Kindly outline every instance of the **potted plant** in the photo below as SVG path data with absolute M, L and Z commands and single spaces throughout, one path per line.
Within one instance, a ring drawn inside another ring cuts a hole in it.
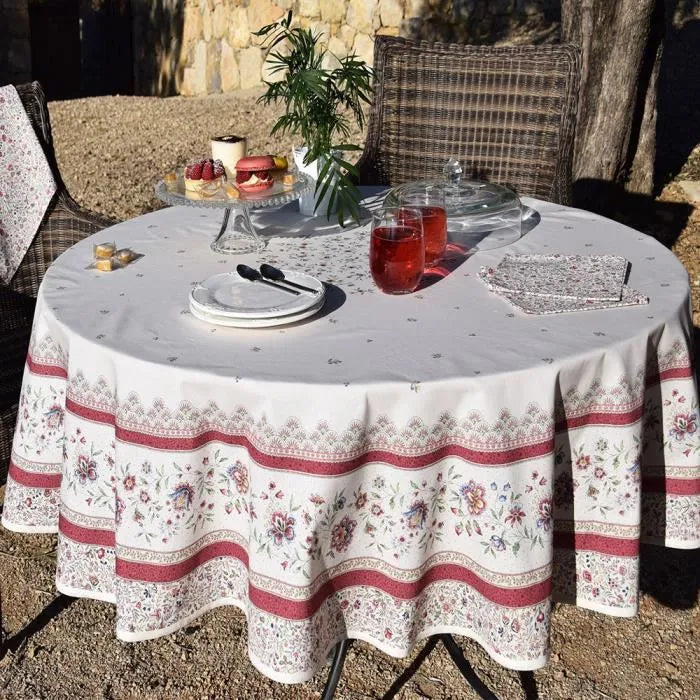
M 313 211 L 325 208 L 327 217 L 336 211 L 339 223 L 343 227 L 348 216 L 359 222 L 359 192 L 352 179 L 358 175 L 357 168 L 343 157 L 343 152 L 360 150 L 359 146 L 347 143 L 347 138 L 350 134 L 350 120 L 353 116 L 360 128 L 364 125 L 363 103 L 370 102 L 372 70 L 354 54 L 337 59 L 337 67 L 324 67 L 327 51 L 319 45 L 322 34 L 314 34 L 311 29 L 292 27 L 292 11 L 282 20 L 263 27 L 253 34 L 266 38 L 264 48 L 272 75 L 280 79 L 274 82 L 265 80 L 267 90 L 258 100 L 264 104 L 282 102 L 286 111 L 274 124 L 271 134 L 299 136 L 303 143 L 303 149 L 295 149 L 295 157 L 303 155 L 302 162 L 304 169 L 316 174 Z

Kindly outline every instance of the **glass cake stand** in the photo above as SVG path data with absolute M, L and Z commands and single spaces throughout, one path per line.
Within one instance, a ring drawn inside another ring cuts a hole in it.
M 218 188 L 213 194 L 195 193 L 186 190 L 183 173 L 178 171 L 176 182 L 170 183 L 160 180 L 155 187 L 156 196 L 167 204 L 175 206 L 181 205 L 223 210 L 223 220 L 219 233 L 210 246 L 216 253 L 233 254 L 242 254 L 261 251 L 266 243 L 257 233 L 250 219 L 249 210 L 279 207 L 297 199 L 313 187 L 313 181 L 302 173 L 295 173 L 296 181 L 290 186 L 276 180 L 273 187 L 260 193 L 240 193 L 239 198 L 229 197 L 223 187 Z
M 452 159 L 443 167 L 444 179 L 439 179 L 405 183 L 390 190 L 385 199 L 385 206 L 398 206 L 405 195 L 410 194 L 412 190 L 422 189 L 429 185 L 444 189 L 449 241 L 465 251 L 474 252 L 498 248 L 513 243 L 522 236 L 522 210 L 519 198 L 511 189 L 497 184 L 482 181 L 462 180 L 462 169 L 458 161 Z

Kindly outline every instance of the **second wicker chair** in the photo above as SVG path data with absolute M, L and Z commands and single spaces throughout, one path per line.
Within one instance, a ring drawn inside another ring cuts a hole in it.
M 405 39 L 380 36 L 375 41 L 375 88 L 365 150 L 358 164 L 361 184 L 394 185 L 413 180 L 440 177 L 442 168 L 450 157 L 457 157 L 465 170 L 465 176 L 508 185 L 519 193 L 565 204 L 571 200 L 571 172 L 580 69 L 579 49 L 566 45 L 518 46 L 505 47 L 471 46 L 409 41 Z
M 39 82 L 15 86 L 51 168 L 57 185 L 57 191 L 48 208 L 37 233 L 12 279 L 7 286 L 0 284 L 0 486 L 5 482 L 16 418 L 23 371 L 31 329 L 35 299 L 43 276 L 52 261 L 65 250 L 80 240 L 116 222 L 81 208 L 68 193 L 57 166 L 46 99 Z

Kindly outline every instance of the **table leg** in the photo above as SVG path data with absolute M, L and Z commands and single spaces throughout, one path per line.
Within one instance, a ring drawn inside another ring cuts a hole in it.
M 397 678 L 381 700 L 390 700 L 396 696 L 406 682 L 411 678 L 438 643 L 443 642 L 451 658 L 463 676 L 480 698 L 484 700 L 499 700 L 497 696 L 484 684 L 475 672 L 454 639 L 451 634 L 445 633 L 431 636 L 425 646 L 406 670 Z M 352 640 L 346 639 L 336 645 L 331 667 L 322 696 L 322 700 L 332 700 L 343 668 L 345 658 Z M 534 700 L 538 697 L 533 675 L 528 672 L 521 672 L 521 681 L 528 700 Z
M 211 245 L 212 250 L 217 253 L 232 254 L 244 254 L 262 251 L 266 243 L 258 236 L 253 226 L 246 206 L 233 206 L 224 210 L 224 216 L 220 230 L 216 238 Z
M 11 637 L 4 639 L 0 647 L 0 657 L 1 659 L 6 651 L 16 652 L 23 643 L 27 642 L 31 637 L 39 632 L 57 616 L 75 602 L 76 598 L 66 596 L 59 593 L 33 620 Z
M 336 645 L 331 667 L 322 696 L 322 700 L 332 700 L 342 671 L 346 655 L 352 641 L 351 639 L 345 639 Z
M 382 696 L 382 700 L 392 700 L 398 694 L 401 689 L 415 673 L 440 640 L 436 634 L 428 638 L 428 642 L 418 654 L 414 660 L 401 674 L 392 684 L 388 691 Z
M 533 671 L 520 671 L 519 674 L 521 684 L 525 693 L 525 700 L 538 700 L 539 696 Z
M 451 634 L 441 634 L 437 635 L 445 646 L 452 660 L 467 681 L 478 695 L 485 700 L 498 700 L 497 696 L 485 685 L 477 675 L 463 654 L 462 650 L 457 644 Z

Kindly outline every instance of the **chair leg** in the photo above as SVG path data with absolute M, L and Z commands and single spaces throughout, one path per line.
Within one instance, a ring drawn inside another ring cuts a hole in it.
M 463 654 L 462 650 L 457 644 L 451 634 L 440 634 L 439 637 L 445 646 L 450 656 L 457 667 L 467 681 L 479 696 L 485 700 L 498 700 L 498 698 L 481 680 L 477 675 Z
M 326 683 L 322 696 L 322 700 L 332 700 L 334 696 L 342 671 L 346 655 L 352 641 L 351 639 L 345 639 L 336 645 L 330 671 Z

